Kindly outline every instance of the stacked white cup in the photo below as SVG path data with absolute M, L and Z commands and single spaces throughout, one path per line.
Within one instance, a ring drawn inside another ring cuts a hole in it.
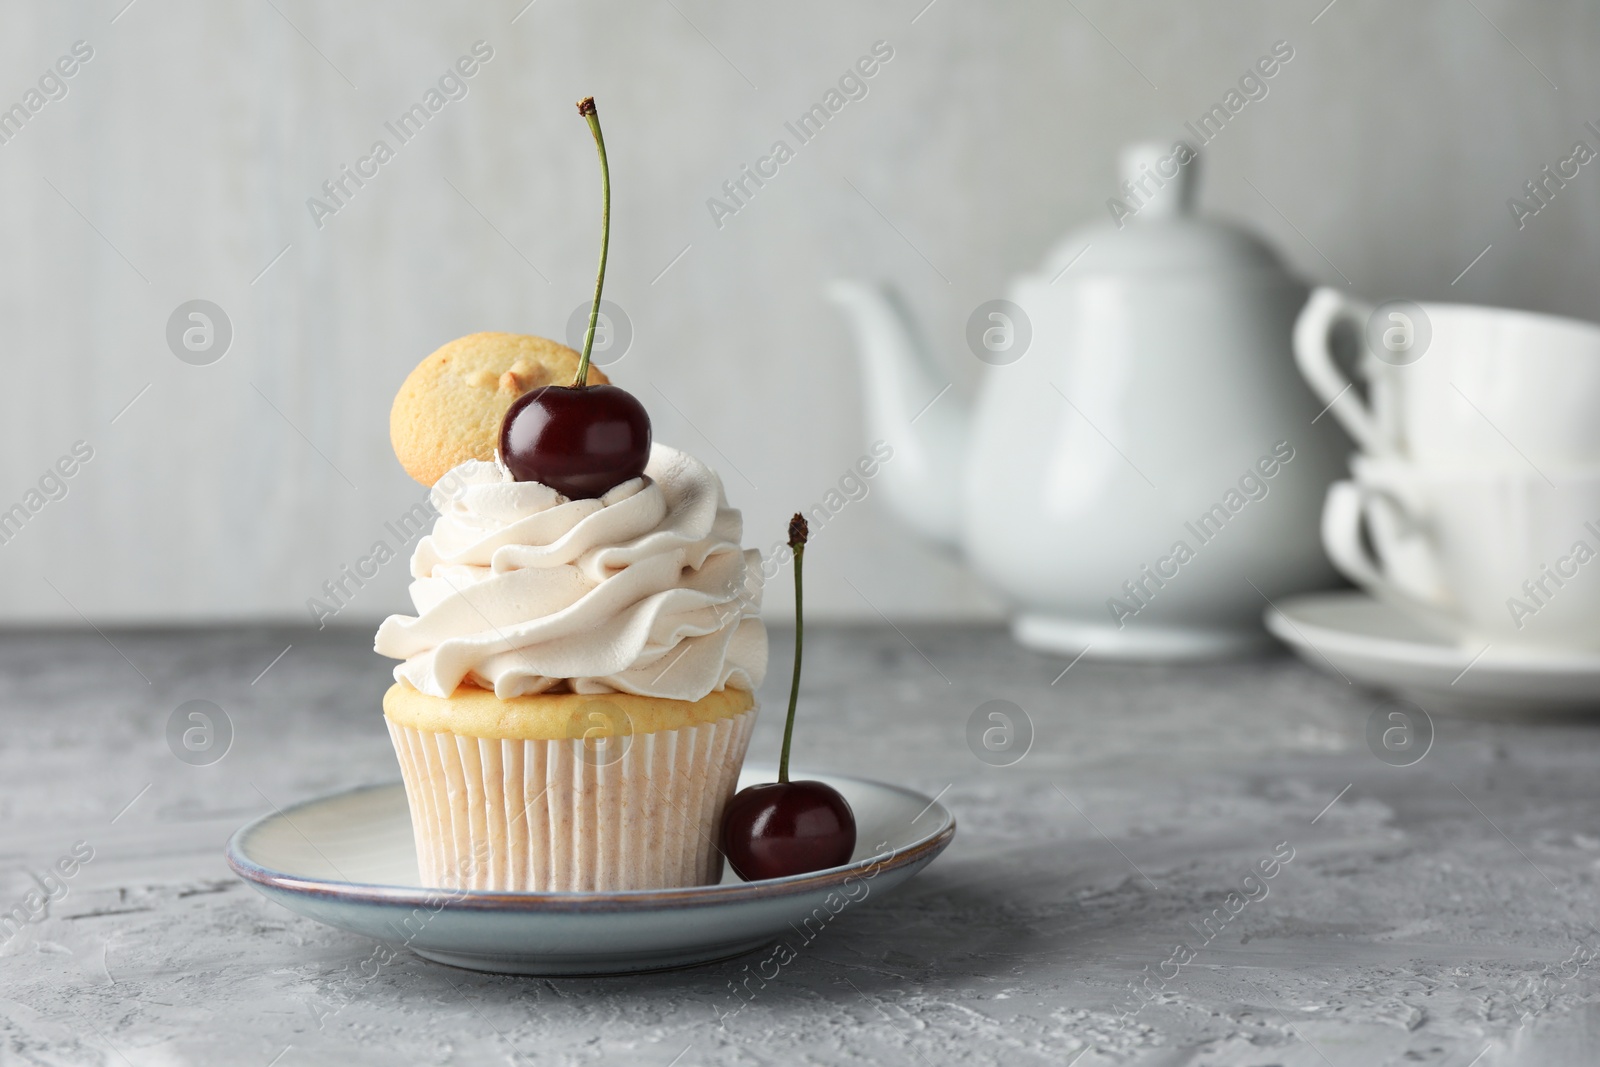
M 1293 342 L 1300 371 L 1361 448 L 1351 461 L 1351 478 L 1330 487 L 1321 524 L 1324 545 L 1335 566 L 1369 593 L 1471 646 L 1538 651 L 1600 650 L 1600 326 L 1554 316 L 1489 307 L 1397 301 L 1373 307 L 1324 288 L 1315 290 L 1299 318 Z M 1361 352 L 1353 383 L 1333 357 L 1332 335 L 1342 322 L 1359 335 Z

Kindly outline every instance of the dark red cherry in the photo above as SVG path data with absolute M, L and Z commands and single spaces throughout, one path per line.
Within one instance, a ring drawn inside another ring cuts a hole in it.
M 846 799 L 833 788 L 819 781 L 790 781 L 751 786 L 737 793 L 730 801 L 723 824 L 723 851 L 736 873 L 746 881 L 780 878 L 848 864 L 857 838 L 854 815 Z
M 652 442 L 651 424 L 645 408 L 632 394 L 612 384 L 573 387 L 549 385 L 523 395 L 513 402 L 502 422 L 499 456 L 516 480 L 541 482 L 572 499 L 597 498 L 618 485 L 642 474 L 648 461 Z

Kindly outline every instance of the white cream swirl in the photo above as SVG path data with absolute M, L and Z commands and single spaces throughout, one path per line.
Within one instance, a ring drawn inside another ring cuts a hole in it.
M 469 460 L 442 478 L 430 496 L 440 518 L 412 555 L 410 591 L 418 616 L 391 615 L 376 632 L 375 651 L 403 661 L 394 676 L 427 694 L 444 697 L 466 682 L 505 698 L 557 689 L 582 693 L 622 692 L 692 701 L 720 688 L 755 689 L 765 675 L 768 639 L 758 615 L 761 587 L 758 552 L 741 550 L 742 516 L 727 504 L 718 475 L 687 454 L 656 443 L 644 476 L 616 487 L 598 500 L 570 500 L 538 482 L 517 482 L 497 463 Z

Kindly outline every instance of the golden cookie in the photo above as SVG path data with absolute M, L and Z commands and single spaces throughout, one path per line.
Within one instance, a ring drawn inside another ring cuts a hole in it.
M 391 444 L 405 472 L 426 486 L 432 486 L 449 470 L 467 459 L 491 460 L 497 448 L 502 420 L 512 401 L 527 391 L 545 385 L 572 385 L 581 355 L 564 345 L 541 337 L 487 331 L 466 336 L 445 344 L 420 363 L 400 386 L 391 411 Z M 608 377 L 591 363 L 587 384 L 608 384 Z

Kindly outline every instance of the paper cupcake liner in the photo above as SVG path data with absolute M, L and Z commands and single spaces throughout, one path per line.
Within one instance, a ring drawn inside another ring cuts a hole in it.
M 581 739 L 533 740 L 490 739 L 424 731 L 388 722 L 402 772 L 412 818 L 421 880 L 427 887 L 511 891 L 605 891 L 702 885 L 720 881 L 723 860 L 718 846 L 722 815 L 735 789 L 757 710 L 753 708 L 734 717 L 694 726 L 607 739 L 601 745 Z

